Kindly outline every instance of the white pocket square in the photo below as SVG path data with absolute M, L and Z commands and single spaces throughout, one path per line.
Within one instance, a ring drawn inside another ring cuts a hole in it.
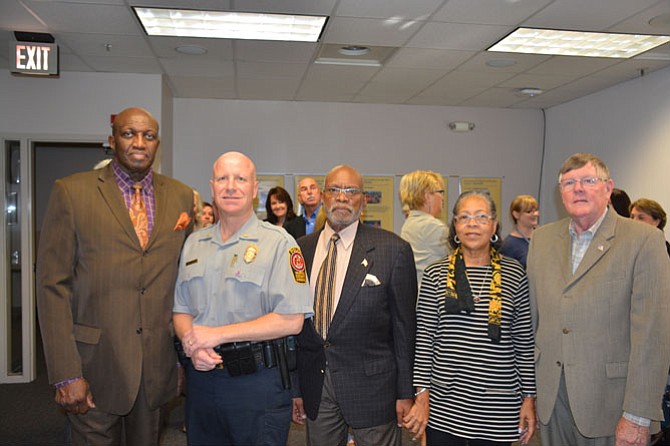
M 375 276 L 371 274 L 366 274 L 366 276 L 361 286 L 364 287 L 370 287 L 377 286 L 381 285 L 381 283 L 376 276 Z

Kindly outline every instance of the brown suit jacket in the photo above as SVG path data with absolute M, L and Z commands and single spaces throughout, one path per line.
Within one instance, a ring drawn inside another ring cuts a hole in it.
M 179 254 L 186 236 L 191 232 L 192 224 L 181 230 L 174 229 L 181 212 L 186 212 L 193 222 L 193 190 L 173 179 L 154 173 L 155 221 L 146 250 L 141 248 L 111 167 L 80 173 L 55 181 L 43 223 L 37 262 L 37 306 L 50 383 L 57 383 L 82 375 L 89 382 L 94 401 L 99 409 L 105 412 L 123 415 L 130 412 L 143 379 L 149 405 L 155 409 L 175 395 L 176 376 L 175 371 L 176 357 L 172 339 L 171 320 Z
M 531 301 L 535 313 L 536 333 L 536 355 L 537 411 L 541 421 L 547 424 L 555 404 L 561 373 L 563 369 L 573 417 L 581 433 L 588 437 L 613 436 L 617 422 L 624 411 L 654 420 L 662 420 L 661 401 L 670 361 L 670 261 L 665 251 L 663 233 L 651 226 L 620 217 L 610 208 L 574 275 L 571 269 L 571 238 L 568 231 L 570 218 L 540 228 L 533 234 L 528 257 L 528 272 Z

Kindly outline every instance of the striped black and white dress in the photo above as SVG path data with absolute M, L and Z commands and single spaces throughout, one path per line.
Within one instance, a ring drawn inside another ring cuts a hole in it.
M 491 266 L 466 267 L 475 302 L 475 312 L 447 315 L 444 310 L 448 258 L 430 266 L 425 270 L 420 291 L 417 312 L 417 333 L 414 372 L 414 386 L 430 388 L 430 413 L 428 425 L 432 428 L 465 438 L 505 442 L 513 442 L 519 440 L 518 425 L 522 394 L 535 394 L 534 344 L 526 273 L 519 263 L 512 259 L 501 257 L 502 320 L 500 344 L 493 343 L 487 335 Z

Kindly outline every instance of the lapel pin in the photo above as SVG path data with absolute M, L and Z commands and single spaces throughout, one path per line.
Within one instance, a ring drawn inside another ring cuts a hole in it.
M 368 265 L 368 263 L 367 259 L 362 259 L 364 260 L 360 263 L 365 267 L 369 266 Z
M 604 252 L 604 247 L 603 245 L 599 245 L 597 248 L 598 250 L 602 252 L 603 250 Z

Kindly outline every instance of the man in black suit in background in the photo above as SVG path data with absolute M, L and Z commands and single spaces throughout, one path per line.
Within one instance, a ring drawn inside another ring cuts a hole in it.
M 315 319 L 306 320 L 299 337 L 298 372 L 300 397 L 294 399 L 293 420 L 300 424 L 307 422 L 307 445 L 346 445 L 348 427 L 352 428 L 357 446 L 371 446 L 400 445 L 402 417 L 410 410 L 413 398 L 412 376 L 415 336 L 415 307 L 417 284 L 412 250 L 409 244 L 391 232 L 363 225 L 359 221 L 365 202 L 362 177 L 354 168 L 342 165 L 332 169 L 325 178 L 324 201 L 327 223 L 323 230 L 302 238 L 298 242 L 304 254 L 312 290 L 315 295 Z M 334 268 L 332 309 L 320 317 L 319 298 L 326 281 L 321 270 L 322 264 L 330 264 L 327 258 L 330 244 L 335 242 L 336 258 Z

